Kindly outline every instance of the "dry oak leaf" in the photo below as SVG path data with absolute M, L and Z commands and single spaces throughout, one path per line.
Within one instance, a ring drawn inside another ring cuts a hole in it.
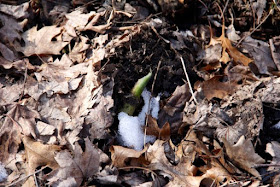
M 199 185 L 201 181 L 204 177 L 198 176 L 193 176 L 193 175 L 191 164 L 192 166 L 191 161 L 192 162 L 190 157 L 185 157 L 181 159 L 179 163 L 175 166 L 170 163 L 167 158 L 165 153 L 164 146 L 165 141 L 160 140 L 156 140 L 153 145 L 150 146 L 147 151 L 146 156 L 147 154 L 147 159 L 150 163 L 149 168 L 153 170 L 158 170 L 160 171 L 162 175 L 167 176 L 170 178 L 170 182 L 165 186 L 199 186 Z M 195 150 L 190 150 L 191 154 Z
M 28 174 L 32 174 L 30 173 L 35 172 L 35 169 L 40 166 L 47 166 L 53 169 L 57 169 L 58 167 L 58 165 L 54 157 L 55 157 L 55 153 L 60 150 L 60 146 L 54 145 L 47 145 L 40 142 L 38 142 L 30 138 L 31 137 L 24 136 L 22 140 L 25 148 L 26 157 L 28 165 L 28 168 L 27 168 L 29 172 Z
M 81 147 L 78 143 L 79 142 L 75 142 L 74 147 L 74 152 L 73 157 L 67 150 L 59 152 L 55 157 L 55 161 L 56 160 L 60 167 L 56 172 L 56 174 L 50 178 L 49 177 L 49 182 L 54 185 L 54 184 L 58 184 L 63 185 L 61 184 L 66 182 L 66 181 L 71 179 L 73 183 L 73 177 L 75 180 L 77 185 L 75 186 L 80 186 L 83 180 L 92 176 L 96 174 L 99 170 L 100 156 L 97 149 L 93 145 L 88 138 L 86 139 L 85 140 L 85 151 L 83 151 Z
M 4 163 L 5 163 L 9 162 L 7 161 L 13 158 L 18 151 L 19 145 L 21 142 L 21 134 L 36 137 L 35 128 L 36 124 L 35 119 L 40 119 L 40 116 L 38 112 L 27 107 L 22 105 L 16 104 L 9 110 L 9 111 L 6 115 L 6 117 L 0 133 L 0 161 Z
M 233 145 L 230 145 L 230 144 L 224 137 L 223 140 L 226 150 L 227 155 L 228 155 L 232 162 L 241 168 L 258 178 L 261 179 L 261 177 L 258 171 L 253 167 L 257 165 L 257 164 L 261 164 L 265 162 L 265 160 L 256 153 L 255 152 L 253 145 L 250 139 L 246 140 L 244 136 L 241 136 L 237 143 Z
M 151 135 L 155 136 L 159 139 L 164 140 L 169 140 L 170 138 L 170 125 L 167 121 L 162 128 L 159 128 L 157 122 L 157 120 L 150 115 L 148 115 L 148 126 L 146 128 L 147 135 Z
M 24 55 L 28 56 L 35 55 L 45 55 L 50 54 L 55 55 L 59 55 L 61 50 L 69 43 L 67 42 L 62 41 L 56 36 L 59 36 L 62 32 L 62 27 L 57 27 L 54 25 L 52 26 L 46 26 L 42 28 L 39 30 L 37 30 L 37 26 L 35 26 L 22 34 L 22 37 L 25 43 L 25 46 L 21 47 L 20 46 L 20 51 L 24 53 Z M 57 39 L 54 42 L 53 39 Z
M 54 170 L 58 168 L 58 165 L 54 158 L 55 154 L 55 152 L 60 150 L 60 146 L 54 145 L 46 145 L 36 141 L 26 136 L 25 135 L 22 139 L 25 149 L 27 164 L 26 171 L 27 169 L 27 175 L 29 175 L 35 172 L 36 168 L 40 166 L 47 166 L 52 169 Z M 34 177 L 30 176 L 23 185 L 24 187 L 31 186 L 35 186 Z
M 233 82 L 221 82 L 219 81 L 220 77 L 219 76 L 215 76 L 209 80 L 203 82 L 201 85 L 204 95 L 208 100 L 210 100 L 215 97 L 218 98 L 222 99 L 227 96 L 231 94 L 236 90 L 237 84 Z
M 212 45 L 221 44 L 223 49 L 222 52 L 222 56 L 220 60 L 221 62 L 226 63 L 230 61 L 230 60 L 229 56 L 233 58 L 234 61 L 238 63 L 242 63 L 243 65 L 248 66 L 253 60 L 247 57 L 239 51 L 238 50 L 238 49 L 233 46 L 232 46 L 231 42 L 225 35 L 225 25 L 223 20 L 222 30 L 222 34 L 219 38 L 215 39 L 211 36 L 211 39 L 209 44 L 208 47 Z M 211 33 L 212 35 L 212 30 Z
M 137 151 L 133 149 L 126 148 L 121 146 L 112 146 L 110 148 L 112 163 L 115 167 L 123 167 L 127 166 L 127 162 L 130 162 L 130 164 L 136 166 L 147 165 L 149 164 L 143 155 L 143 154 L 147 149 L 147 147 L 146 147 L 141 151 Z

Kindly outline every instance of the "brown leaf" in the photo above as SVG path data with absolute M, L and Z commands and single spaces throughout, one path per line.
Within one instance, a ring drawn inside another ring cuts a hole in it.
M 190 99 L 191 95 L 187 84 L 185 84 L 181 86 L 178 86 L 170 98 L 168 98 L 167 102 L 161 111 L 160 111 L 158 119 L 158 123 L 159 127 L 164 127 L 162 126 L 166 124 L 167 121 L 170 124 L 171 134 L 176 133 L 177 135 L 179 129 L 182 124 L 183 114 L 183 112 L 186 102 Z
M 248 66 L 253 60 L 247 57 L 236 49 L 236 48 L 232 46 L 231 42 L 225 35 L 225 25 L 223 21 L 222 30 L 222 34 L 219 38 L 215 39 L 211 37 L 210 43 L 209 43 L 208 47 L 212 45 L 221 44 L 223 49 L 222 52 L 222 56 L 220 60 L 221 62 L 228 63 L 230 60 L 229 56 L 233 58 L 234 61 L 238 63 L 242 63 L 243 65 Z M 212 34 L 212 29 L 211 32 Z
M 28 136 L 33 135 L 31 136 L 36 137 L 35 127 L 36 125 L 35 118 L 40 119 L 40 114 L 36 111 L 32 110 L 25 106 L 17 104 L 15 104 L 7 114 L 3 125 L 0 134 L 0 139 L 1 145 L 0 143 L 1 154 L 0 158 L 3 163 L 6 163 L 8 159 L 14 157 L 18 150 L 19 146 L 21 142 L 21 135 L 23 134 Z
M 147 121 L 148 126 L 146 127 L 147 131 L 146 130 L 147 134 L 147 135 L 151 135 L 155 136 L 160 139 L 163 140 L 169 140 L 170 138 L 170 126 L 168 122 L 166 122 L 162 128 L 159 128 L 157 122 L 155 118 L 154 118 L 150 115 L 148 115 L 148 123 Z
M 62 183 L 69 182 L 73 183 L 73 180 L 70 178 L 74 178 L 76 183 L 77 183 L 77 186 L 80 186 L 83 180 L 88 178 L 91 177 L 96 174 L 99 170 L 100 157 L 98 151 L 93 145 L 90 141 L 89 139 L 85 139 L 85 151 L 83 151 L 81 147 L 78 143 L 78 142 L 75 143 L 73 156 L 67 151 L 62 151 L 58 153 L 55 157 L 55 159 L 59 165 L 61 167 L 56 171 L 55 175 L 52 176 L 48 179 L 52 185 L 56 184 L 57 185 Z
M 165 141 L 160 140 L 156 140 L 156 142 L 148 148 L 146 155 L 147 155 L 147 159 L 150 163 L 149 168 L 153 170 L 157 170 L 161 171 L 163 175 L 171 177 L 170 178 L 170 182 L 166 185 L 169 186 L 199 186 L 200 181 L 204 178 L 202 177 L 194 177 L 191 170 L 192 162 L 191 158 L 189 156 L 193 154 L 194 149 L 186 149 L 190 151 L 186 154 L 185 152 L 186 156 L 182 158 L 181 158 L 179 163 L 175 166 L 172 165 L 168 160 L 165 154 L 164 146 L 165 142 Z
M 47 166 L 53 169 L 54 170 L 58 168 L 58 165 L 54 158 L 55 156 L 55 152 L 60 150 L 60 146 L 54 145 L 49 145 L 43 144 L 40 142 L 38 142 L 26 136 L 23 137 L 23 142 L 25 149 L 26 157 L 28 165 L 27 167 L 28 171 L 28 174 L 35 172 L 35 169 L 40 166 Z
M 75 45 L 69 54 L 70 59 L 74 62 L 78 62 L 79 63 L 83 62 L 86 57 L 86 51 L 89 47 L 90 45 L 86 42 L 88 42 L 88 38 L 84 37 L 85 36 L 80 36 L 80 40 L 82 41 L 77 41 L 75 44 Z
M 255 152 L 252 142 L 248 138 L 246 141 L 244 136 L 241 136 L 237 143 L 233 145 L 230 145 L 228 141 L 225 139 L 223 139 L 224 144 L 226 148 L 226 152 L 229 157 L 236 165 L 245 170 L 256 177 L 261 178 L 261 177 L 258 171 L 254 168 L 257 164 L 261 164 L 265 162 L 265 160 L 256 153 Z
M 247 36 L 242 43 L 242 46 L 250 53 L 254 60 L 254 64 L 257 66 L 259 73 L 264 74 L 270 74 L 270 72 L 277 70 L 277 68 L 274 61 L 273 61 L 271 52 L 270 45 L 266 42 L 259 40 L 251 38 L 253 37 Z
M 69 43 L 67 42 L 62 41 L 56 37 L 60 35 L 62 31 L 62 27 L 57 27 L 54 25 L 52 26 L 46 26 L 42 28 L 39 30 L 37 30 L 37 26 L 35 26 L 22 34 L 22 38 L 25 42 L 25 46 L 20 48 L 20 49 L 26 56 L 37 55 L 45 55 L 50 54 L 59 55 L 61 50 Z M 56 41 L 53 41 L 54 38 L 56 38 Z
M 272 141 L 272 142 L 267 144 L 266 147 L 266 152 L 270 154 L 273 158 L 272 162 L 270 163 L 272 164 L 279 165 L 280 163 L 280 143 L 276 141 Z M 268 169 L 268 171 L 273 171 L 279 167 L 270 166 Z
M 143 154 L 147 149 L 147 147 L 146 147 L 141 151 L 137 151 L 133 149 L 126 148 L 121 146 L 111 146 L 110 148 L 112 163 L 115 167 L 123 167 L 128 166 L 128 164 L 135 166 L 140 166 L 149 164 L 143 155 Z
M 221 82 L 219 81 L 221 77 L 217 76 L 215 76 L 209 80 L 205 81 L 201 84 L 202 89 L 205 96 L 208 100 L 210 100 L 215 97 L 218 98 L 222 99 L 227 96 L 231 94 L 236 90 L 236 86 L 238 86 L 233 82 L 234 83 L 228 82 Z

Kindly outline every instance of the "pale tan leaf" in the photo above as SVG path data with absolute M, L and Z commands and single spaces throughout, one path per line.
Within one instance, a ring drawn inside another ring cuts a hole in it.
M 276 141 L 272 141 L 272 142 L 267 144 L 266 147 L 266 152 L 270 154 L 273 158 L 272 162 L 270 163 L 272 164 L 279 165 L 280 163 L 280 143 Z M 271 166 L 267 169 L 270 171 L 272 171 L 278 168 L 278 167 Z
M 110 149 L 111 154 L 112 164 L 117 167 L 122 167 L 127 166 L 126 161 L 132 160 L 135 162 L 132 164 L 137 165 L 143 165 L 148 164 L 143 155 L 143 154 L 147 149 L 147 147 L 146 147 L 141 151 L 137 151 L 133 149 L 126 148 L 121 146 L 112 146 Z
M 89 139 L 85 139 L 85 149 L 84 153 L 82 149 L 80 146 L 77 142 L 75 143 L 73 156 L 67 151 L 62 151 L 58 153 L 55 157 L 55 159 L 59 165 L 60 167 L 56 172 L 54 176 L 52 176 L 47 180 L 49 180 L 51 184 L 61 185 L 67 181 L 68 182 L 74 181 L 70 178 L 74 178 L 76 183 L 77 183 L 77 186 L 80 186 L 83 180 L 93 176 L 94 175 L 99 171 L 100 156 L 97 150 L 90 141 Z
M 65 42 L 58 39 L 55 40 L 57 41 L 52 41 L 55 37 L 56 39 L 58 35 L 60 35 L 62 31 L 62 27 L 58 27 L 54 26 L 46 26 L 42 28 L 39 30 L 37 30 L 37 26 L 35 26 L 28 30 L 22 34 L 22 38 L 25 42 L 25 46 L 21 47 L 20 49 L 26 56 L 37 55 L 43 55 L 52 54 L 59 55 L 61 50 L 69 43 Z
M 54 145 L 49 145 L 43 144 L 40 142 L 38 142 L 26 136 L 24 136 L 23 139 L 23 144 L 24 144 L 27 161 L 27 166 L 28 174 L 35 172 L 35 169 L 40 166 L 47 166 L 53 169 L 53 170 L 58 168 L 58 165 L 54 157 L 55 157 L 55 153 L 60 150 L 60 146 Z
M 228 141 L 224 138 L 224 143 L 226 148 L 226 152 L 229 157 L 236 165 L 245 170 L 251 174 L 259 178 L 261 178 L 261 177 L 258 171 L 254 168 L 257 164 L 261 164 L 265 162 L 265 160 L 256 153 L 252 143 L 249 139 L 246 140 L 244 136 L 241 136 L 237 143 L 233 145 L 230 145 Z
M 0 149 L 2 150 L 0 154 L 0 158 L 3 163 L 7 163 L 5 162 L 9 159 L 8 158 L 14 157 L 18 150 L 19 146 L 21 142 L 21 136 L 23 132 L 26 135 L 32 135 L 36 138 L 35 128 L 36 124 L 35 119 L 40 119 L 40 116 L 38 112 L 28 108 L 28 107 L 22 105 L 16 104 L 15 104 L 6 115 L 6 117 L 0 133 L 0 142 L 2 142 L 0 145 Z

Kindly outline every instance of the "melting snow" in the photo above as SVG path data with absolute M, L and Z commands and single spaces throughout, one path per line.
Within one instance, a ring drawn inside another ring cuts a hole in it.
M 143 128 L 145 124 L 145 119 L 146 115 L 148 112 L 149 105 L 149 101 L 151 96 L 151 93 L 145 89 L 142 93 L 141 97 L 142 96 L 144 100 L 144 105 L 141 111 L 138 116 L 130 116 L 124 112 L 120 112 L 118 115 L 119 123 L 119 127 L 118 131 L 123 145 L 126 146 L 134 148 L 136 150 L 142 150 L 144 145 L 144 133 Z M 158 117 L 160 96 L 156 96 L 158 97 L 153 97 L 151 98 L 150 107 L 150 111 L 149 111 L 152 116 L 153 117 L 157 119 Z M 146 136 L 146 143 L 155 141 L 155 137 L 153 136 Z

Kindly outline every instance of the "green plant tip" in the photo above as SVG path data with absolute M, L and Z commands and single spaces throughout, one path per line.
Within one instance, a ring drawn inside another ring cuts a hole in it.
M 152 72 L 149 73 L 145 76 L 138 80 L 137 82 L 134 86 L 132 90 L 132 93 L 134 97 L 139 98 L 140 98 L 141 95 L 144 89 L 148 83 L 152 75 Z

